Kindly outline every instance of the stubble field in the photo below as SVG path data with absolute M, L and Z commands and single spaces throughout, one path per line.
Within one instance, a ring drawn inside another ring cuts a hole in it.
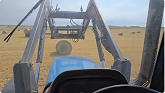
M 9 33 L 13 28 L 14 27 L 6 26 L 0 26 L 0 32 L 5 31 L 3 30 L 8 31 L 8 34 L 2 34 L 0 37 L 0 92 L 4 86 L 13 76 L 13 68 L 14 64 L 21 60 L 22 57 L 28 40 L 29 39 L 25 37 L 23 30 L 32 27 L 19 27 L 18 29 L 22 30 L 20 31 L 15 31 L 15 32 L 8 43 L 7 43 L 3 41 L 4 39 Z M 124 57 L 124 58 L 129 59 L 132 65 L 131 72 L 131 80 L 135 79 L 139 72 L 140 68 L 141 61 L 143 48 L 145 32 L 145 28 L 123 28 L 121 29 L 111 29 L 112 34 L 116 41 Z M 67 56 L 81 56 L 90 58 L 92 60 L 101 67 L 101 63 L 99 60 L 99 58 L 95 39 L 94 34 L 90 28 L 86 32 L 85 36 L 85 40 L 79 40 L 78 44 L 71 41 L 73 40 L 69 39 L 68 40 L 72 45 L 72 51 L 70 55 Z M 49 71 L 49 70 L 54 59 L 59 56 L 56 52 L 55 47 L 56 47 L 56 43 L 62 39 L 50 39 L 50 35 L 46 35 L 44 50 L 43 58 L 43 62 L 41 65 L 39 81 L 38 87 L 39 87 L 40 92 L 42 91 L 46 82 Z M 109 53 L 103 48 L 104 53 L 105 57 L 105 63 L 107 68 L 111 68 L 111 65 L 112 67 L 114 61 L 113 56 Z M 36 59 L 37 57 L 38 43 L 35 50 L 32 61 L 34 65 L 33 65 L 35 72 L 36 70 Z M 123 33 L 123 36 L 118 36 L 119 31 Z M 135 34 L 131 34 L 132 31 L 135 31 Z M 141 31 L 138 34 L 137 31 Z M 46 32 L 50 32 L 49 30 Z M 163 33 L 163 28 L 162 31 Z

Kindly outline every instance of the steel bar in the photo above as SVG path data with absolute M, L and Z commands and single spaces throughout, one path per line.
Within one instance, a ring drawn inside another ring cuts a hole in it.
M 73 38 L 78 39 L 84 39 L 86 37 L 82 36 L 80 38 L 79 34 L 64 34 L 59 33 L 55 34 L 55 37 L 53 38 L 58 39 L 75 39 Z
M 148 16 L 146 30 L 144 44 L 143 50 L 143 54 L 141 64 L 140 72 L 138 76 L 132 83 L 133 84 L 142 86 L 141 85 L 147 86 L 150 83 L 153 72 L 155 65 L 157 50 L 159 39 L 161 27 L 163 14 L 164 8 L 164 1 L 162 0 L 150 0 Z
M 121 53 L 119 48 L 117 44 L 116 43 L 115 39 L 113 37 L 109 28 L 101 14 L 101 13 L 95 1 L 96 0 L 90 0 L 89 4 L 89 8 L 90 6 L 92 10 L 90 15 L 91 15 L 93 20 L 96 20 L 96 23 L 98 27 L 101 32 L 101 39 L 102 43 L 106 50 L 112 54 L 115 60 L 116 58 L 117 60 L 117 58 L 121 60 L 122 61 L 124 61 L 125 60 L 122 55 L 122 53 Z
M 45 37 L 47 26 L 47 20 L 45 20 L 45 23 L 43 27 L 42 32 L 40 36 L 40 38 L 38 50 L 37 61 L 35 62 L 39 63 L 38 62 L 42 63 L 43 53 L 44 47 Z
M 60 18 L 73 19 L 90 19 L 90 17 L 85 13 L 87 12 L 78 12 L 66 11 L 62 11 L 54 12 L 56 11 L 51 11 L 50 14 L 50 18 Z
M 36 45 L 38 41 L 39 36 L 42 30 L 42 28 L 44 25 L 44 21 L 48 19 L 49 13 L 48 9 L 50 5 L 49 4 L 49 0 L 45 0 L 41 3 L 39 11 L 34 24 L 32 31 L 30 36 L 25 50 L 21 61 L 19 62 L 30 62 L 32 58 L 34 51 L 36 47 Z
M 101 40 L 99 36 L 98 28 L 95 22 L 95 20 L 92 20 L 94 33 L 95 35 L 97 47 L 100 60 L 102 63 L 103 68 L 105 68 L 105 63 L 104 62 L 105 60 L 104 55 L 101 44 Z
M 75 31 L 79 31 L 81 29 L 77 28 L 56 28 L 56 30 L 62 30 L 67 31 L 68 30 Z
M 86 31 L 88 27 L 89 23 L 91 19 L 84 19 L 83 21 L 82 28 L 81 32 L 79 33 L 85 34 Z M 90 15 L 91 9 L 89 8 L 89 4 L 87 7 L 86 14 L 91 18 L 92 18 Z
M 35 79 L 36 77 L 36 82 L 38 85 L 38 81 L 40 69 L 40 65 L 42 62 L 43 55 L 44 47 L 45 37 L 47 26 L 47 20 L 45 20 L 45 23 L 42 30 L 40 37 L 39 45 L 38 49 L 37 62 L 36 60 L 37 64 L 37 68 L 36 73 Z
M 56 27 L 55 27 L 53 18 L 50 18 L 49 16 L 48 21 L 49 26 L 51 33 L 51 39 L 55 39 L 54 38 L 55 31 L 54 31 Z
M 40 64 L 42 63 L 38 62 L 37 65 L 36 75 L 35 76 L 36 84 L 38 84 L 39 75 L 40 69 Z

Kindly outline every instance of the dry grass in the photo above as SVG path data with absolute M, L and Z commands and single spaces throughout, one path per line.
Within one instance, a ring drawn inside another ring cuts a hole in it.
M 13 68 L 14 64 L 18 62 L 21 58 L 24 52 L 28 39 L 29 38 L 25 38 L 23 30 L 25 27 L 21 27 L 17 29 L 19 29 L 22 31 L 16 31 L 8 43 L 4 42 L 3 39 L 8 35 L 3 33 L 0 37 L 0 89 L 1 91 L 3 87 L 13 76 Z M 145 28 L 131 28 L 127 29 L 111 29 L 113 35 L 124 57 L 125 58 L 130 60 L 132 64 L 131 76 L 131 80 L 135 78 L 138 74 L 140 67 L 142 54 L 143 44 L 144 42 Z M 67 40 L 72 44 L 73 49 L 70 55 L 68 56 L 80 56 L 87 57 L 94 61 L 94 62 L 100 66 L 101 66 L 101 62 L 99 62 L 99 58 L 95 40 L 94 35 L 94 34 L 91 29 L 88 29 L 85 36 L 86 40 L 81 40 L 77 43 L 73 43 L 71 40 Z M 58 56 L 55 49 L 56 43 L 61 40 L 58 40 L 50 39 L 50 35 L 46 35 L 45 44 L 44 49 L 43 62 L 41 65 L 39 81 L 39 90 L 42 91 L 46 82 L 49 70 L 54 59 Z M 110 68 L 113 64 L 114 60 L 111 54 L 109 53 L 103 48 L 103 49 L 105 56 L 105 63 L 107 68 Z M 37 51 L 38 45 L 37 43 L 37 47 L 35 50 L 32 61 L 33 61 L 34 65 L 34 70 L 36 70 L 36 65 Z M 4 29 L 5 30 L 9 32 L 14 27 L 2 27 L 1 25 L 0 30 L 1 33 Z M 132 34 L 130 33 L 133 31 L 140 31 L 140 33 Z M 122 32 L 124 36 L 118 36 L 118 32 Z M 26 27 L 27 28 L 32 28 L 30 27 Z

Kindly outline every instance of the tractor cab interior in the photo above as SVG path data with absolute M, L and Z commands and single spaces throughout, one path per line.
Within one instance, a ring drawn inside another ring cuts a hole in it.
M 124 76 L 119 72 L 115 70 L 105 69 L 86 69 L 82 70 L 77 70 L 67 71 L 62 73 L 54 80 L 51 85 L 43 90 L 46 90 L 48 88 L 47 93 L 91 93 L 101 88 L 103 88 L 107 86 L 117 85 L 122 84 L 128 84 L 128 83 Z

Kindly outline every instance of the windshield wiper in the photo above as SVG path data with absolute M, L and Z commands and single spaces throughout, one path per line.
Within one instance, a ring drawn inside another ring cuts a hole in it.
M 16 26 L 11 32 L 4 40 L 4 41 L 8 42 L 11 37 L 15 31 L 18 27 L 18 25 L 19 27 L 32 12 L 33 14 L 33 12 L 40 4 L 43 0 L 39 0 L 33 7 L 26 15 Z

